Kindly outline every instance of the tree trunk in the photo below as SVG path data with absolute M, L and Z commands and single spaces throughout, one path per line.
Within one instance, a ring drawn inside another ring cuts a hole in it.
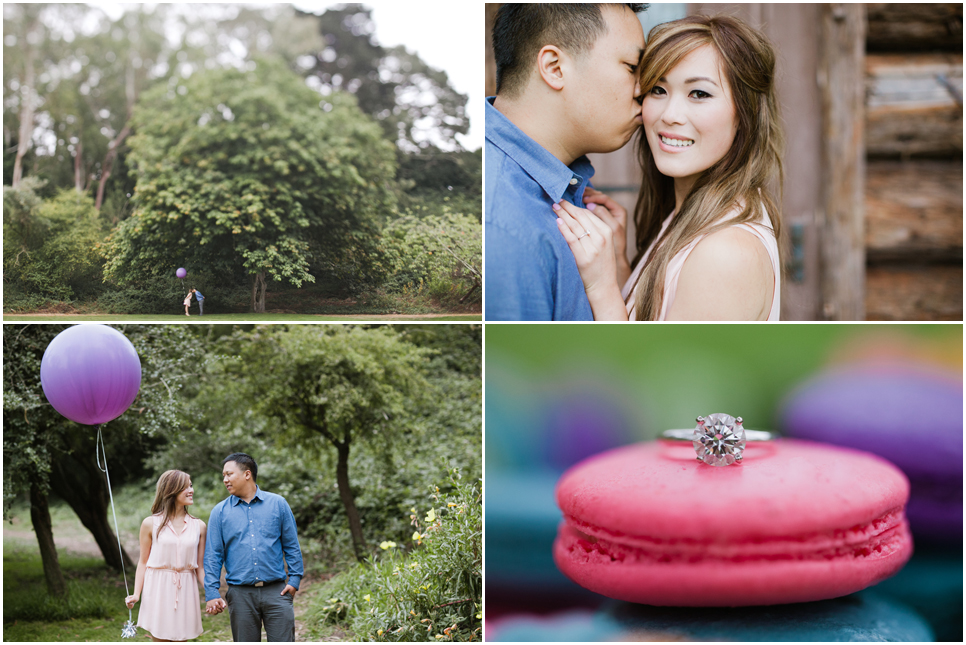
M 92 534 L 107 564 L 118 571 L 122 571 L 122 557 L 125 568 L 133 569 L 133 562 L 123 548 L 119 551 L 117 538 L 112 529 L 109 518 L 109 500 L 105 476 L 91 461 L 75 459 L 72 455 L 67 455 L 52 461 L 51 467 L 50 480 L 52 490 L 69 504 L 83 524 Z
M 33 527 L 37 535 L 47 588 L 49 595 L 55 597 L 64 597 L 67 593 L 66 584 L 60 567 L 52 532 L 52 523 L 50 515 L 47 495 L 42 492 L 40 486 L 35 483 L 31 483 L 30 490 L 30 510 Z
M 102 206 L 106 183 L 111 176 L 113 164 L 122 143 L 131 131 L 131 121 L 136 100 L 136 82 L 133 63 L 129 61 L 126 70 L 126 80 L 127 116 L 126 123 L 118 134 L 109 144 L 102 166 L 102 172 L 97 191 L 95 207 L 98 211 Z
M 254 313 L 265 313 L 267 283 L 264 270 L 257 273 L 253 274 L 252 294 L 252 309 Z
M 77 193 L 83 193 L 86 188 L 86 174 L 83 162 L 83 152 L 82 139 L 78 137 L 78 141 L 75 152 L 74 167 L 74 175 L 75 189 Z
M 21 180 L 23 171 L 22 161 L 31 146 L 34 121 L 35 99 L 35 80 L 34 59 L 36 55 L 36 46 L 30 43 L 31 37 L 27 36 L 24 77 L 20 90 L 21 99 L 20 112 L 19 137 L 12 178 L 12 187 L 17 187 Z M 40 17 L 34 16 L 34 20 L 26 31 L 30 34 L 38 27 Z
M 354 552 L 357 560 L 362 561 L 367 553 L 367 547 L 362 531 L 360 518 L 349 483 L 348 470 L 349 448 L 348 441 L 336 445 L 338 457 L 336 475 L 340 498 L 345 508 L 348 517 Z
M 461 304 L 465 301 L 479 288 L 480 284 L 479 282 L 476 282 L 466 293 L 464 296 L 460 298 L 459 303 Z

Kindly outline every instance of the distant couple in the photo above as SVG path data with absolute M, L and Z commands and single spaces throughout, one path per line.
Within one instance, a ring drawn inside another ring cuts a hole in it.
M 192 296 L 194 296 L 198 304 L 199 310 L 199 316 L 203 316 L 203 303 L 205 298 L 200 292 L 193 288 L 188 291 L 188 292 L 183 302 L 186 316 L 190 316 L 189 309 Z
M 781 186 L 783 139 L 775 90 L 773 50 L 761 34 L 735 18 L 694 16 L 656 26 L 645 40 L 638 14 L 645 4 L 503 4 L 496 18 L 492 36 L 497 68 L 497 93 L 486 104 L 486 320 L 778 320 L 780 299 L 779 208 L 770 191 Z M 615 151 L 637 134 L 643 180 L 635 212 L 636 244 L 626 253 L 626 210 L 590 185 L 594 170 L 585 154 Z
M 193 489 L 190 475 L 177 470 L 166 471 L 159 479 L 151 516 L 143 521 L 140 530 L 140 557 L 136 573 L 134 594 L 124 600 L 129 609 L 141 601 L 137 625 L 149 632 L 155 641 L 183 641 L 196 638 L 203 632 L 198 587 L 199 582 L 205 588 L 206 614 L 216 615 L 228 607 L 233 640 L 237 642 L 260 641 L 263 623 L 269 641 L 294 641 L 294 597 L 303 575 L 303 565 L 294 516 L 286 500 L 279 495 L 263 491 L 256 483 L 257 465 L 248 454 L 234 452 L 223 460 L 223 482 L 231 495 L 212 509 L 207 528 L 203 521 L 188 514 L 187 507 L 193 504 Z M 228 589 L 224 600 L 219 593 L 221 571 L 224 564 Z

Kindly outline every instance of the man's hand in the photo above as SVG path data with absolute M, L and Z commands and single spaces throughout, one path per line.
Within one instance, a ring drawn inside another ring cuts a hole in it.
M 225 601 L 221 598 L 216 598 L 206 602 L 206 614 L 212 615 L 216 615 L 220 613 L 225 609 L 227 605 Z
M 298 590 L 290 584 L 287 584 L 282 591 L 280 595 L 284 595 L 288 593 L 292 595 L 293 601 L 295 595 Z

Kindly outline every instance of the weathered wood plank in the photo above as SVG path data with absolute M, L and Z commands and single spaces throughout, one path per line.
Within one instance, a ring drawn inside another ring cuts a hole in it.
M 486 44 L 485 65 L 485 90 L 486 96 L 491 96 L 496 94 L 496 71 L 494 54 L 492 46 L 492 30 L 495 20 L 497 12 L 502 3 L 485 3 L 485 27 L 486 33 L 485 40 Z
M 901 162 L 868 162 L 865 193 L 866 231 L 866 253 L 869 261 L 961 261 L 963 236 L 963 162 L 937 162 L 933 161 Z
M 866 56 L 866 139 L 867 153 L 873 158 L 948 157 L 962 158 L 963 114 L 962 106 L 963 80 L 962 54 L 880 54 Z
M 866 296 L 865 305 L 868 320 L 929 321 L 963 320 L 963 266 L 934 265 L 930 266 L 911 267 L 869 266 L 867 273 Z
M 868 3 L 867 7 L 868 25 L 867 51 L 915 51 L 944 49 L 962 50 L 962 25 L 963 7 L 962 3 Z
M 865 257 L 863 199 L 865 168 L 864 122 L 864 77 L 865 9 L 863 5 L 834 3 L 820 5 L 820 44 L 817 70 L 821 104 L 824 148 L 821 167 L 823 192 L 823 216 L 821 220 L 821 283 L 822 315 L 825 320 L 864 320 Z

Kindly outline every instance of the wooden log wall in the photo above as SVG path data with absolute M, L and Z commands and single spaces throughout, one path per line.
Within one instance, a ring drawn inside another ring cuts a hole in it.
M 963 320 L 962 266 L 963 214 L 962 4 L 867 4 L 866 77 L 866 135 L 867 173 L 865 191 L 866 315 L 869 320 Z

